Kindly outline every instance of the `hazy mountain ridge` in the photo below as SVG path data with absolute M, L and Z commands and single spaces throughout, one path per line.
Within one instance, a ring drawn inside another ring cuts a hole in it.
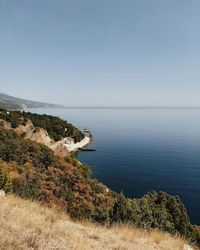
M 2 93 L 0 93 L 0 108 L 5 108 L 11 110 L 23 110 L 27 108 L 64 108 L 64 106 L 63 105 L 53 104 L 41 102 L 36 101 L 28 100 L 23 99 L 12 96 Z

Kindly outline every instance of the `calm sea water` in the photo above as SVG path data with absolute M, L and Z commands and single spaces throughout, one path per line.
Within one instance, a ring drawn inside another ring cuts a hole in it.
M 123 191 L 126 196 L 131 197 L 139 197 L 152 190 L 158 191 L 162 190 L 174 195 L 179 195 L 188 210 L 192 222 L 196 224 L 200 224 L 200 109 L 196 109 L 182 108 L 183 109 L 151 108 L 71 108 L 67 109 L 42 109 L 32 110 L 32 112 L 52 114 L 60 117 L 72 123 L 81 129 L 87 127 L 92 131 L 93 139 L 92 147 L 96 149 L 96 152 L 82 152 L 78 153 L 78 158 L 92 167 L 93 176 L 115 191 Z

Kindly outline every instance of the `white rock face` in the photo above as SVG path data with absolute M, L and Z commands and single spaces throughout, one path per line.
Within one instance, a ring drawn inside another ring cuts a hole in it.
M 2 190 L 0 190 L 0 198 L 5 197 L 5 192 Z
M 80 148 L 82 148 L 88 144 L 89 144 L 91 140 L 90 137 L 86 136 L 79 142 L 75 143 L 74 144 L 74 140 L 70 138 L 67 139 L 66 137 L 64 140 L 64 145 L 67 149 L 69 152 L 76 151 Z
M 184 244 L 183 250 L 195 250 L 193 248 L 188 245 Z

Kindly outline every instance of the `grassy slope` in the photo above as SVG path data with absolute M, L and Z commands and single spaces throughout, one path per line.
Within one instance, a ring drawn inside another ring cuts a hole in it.
M 162 232 L 153 230 L 150 234 L 144 230 L 135 229 L 124 226 L 118 226 L 110 229 L 85 222 L 79 223 L 74 222 L 64 213 L 60 211 L 42 206 L 39 203 L 26 200 L 13 196 L 8 196 L 4 198 L 0 198 L 0 243 L 1 249 L 11 250 L 12 249 L 18 250 L 19 249 L 71 249 L 81 249 L 79 250 L 90 249 L 127 249 L 154 250 L 158 249 L 165 250 L 169 249 L 178 250 L 182 250 L 185 242 L 183 239 L 174 237 Z

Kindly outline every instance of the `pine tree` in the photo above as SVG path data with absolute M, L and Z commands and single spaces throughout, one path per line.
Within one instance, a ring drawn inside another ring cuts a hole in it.
M 127 222 L 128 220 L 128 214 L 127 207 L 128 205 L 127 200 L 123 194 L 122 191 L 118 196 L 116 200 L 115 204 L 113 208 L 112 220 L 114 223 L 117 222 Z

